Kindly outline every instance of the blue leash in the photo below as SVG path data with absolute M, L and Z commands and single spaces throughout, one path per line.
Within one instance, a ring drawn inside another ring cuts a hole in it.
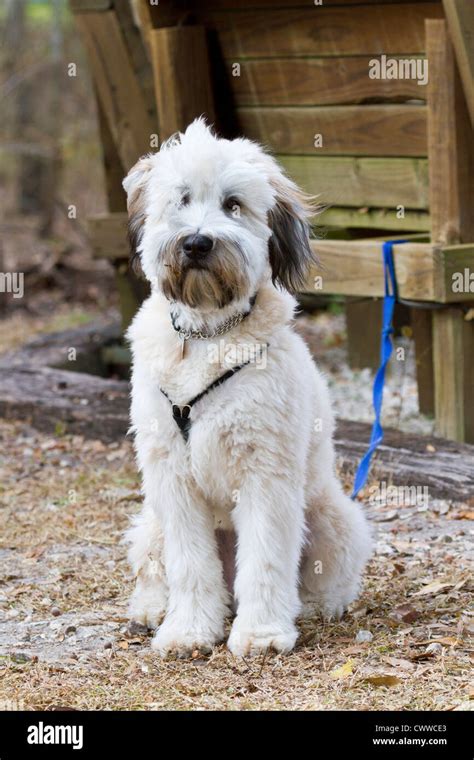
M 393 316 L 397 295 L 395 271 L 393 257 L 393 245 L 406 243 L 405 239 L 383 242 L 383 256 L 385 291 L 383 303 L 383 312 L 381 341 L 380 364 L 374 379 L 373 390 L 373 404 L 375 416 L 369 447 L 359 464 L 355 477 L 352 499 L 355 499 L 360 490 L 364 487 L 367 481 L 373 453 L 383 440 L 383 430 L 381 422 L 381 415 L 386 368 L 391 356 L 393 348 L 392 336 L 393 332 Z

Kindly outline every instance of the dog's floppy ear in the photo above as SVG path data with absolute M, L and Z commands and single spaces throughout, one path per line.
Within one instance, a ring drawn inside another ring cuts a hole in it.
M 303 287 L 311 264 L 316 263 L 316 258 L 310 244 L 310 218 L 320 211 L 314 197 L 308 195 L 299 189 L 296 184 L 285 175 L 273 161 L 276 171 L 271 173 L 270 182 L 275 192 L 275 202 L 269 213 L 269 223 L 272 233 L 269 243 L 269 257 L 272 273 L 273 282 L 280 285 L 291 292 L 296 292 Z
M 127 194 L 127 204 L 129 220 L 128 223 L 128 235 L 130 246 L 131 263 L 135 270 L 140 270 L 138 248 L 143 232 L 143 225 L 145 218 L 145 189 L 149 174 L 153 164 L 152 161 L 153 154 L 148 154 L 139 159 L 137 163 L 132 167 L 123 181 L 123 186 Z

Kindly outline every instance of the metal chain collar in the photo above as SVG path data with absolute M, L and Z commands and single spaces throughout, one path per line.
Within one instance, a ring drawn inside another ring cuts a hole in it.
M 174 329 L 182 340 L 197 339 L 210 339 L 226 333 L 239 324 L 250 312 L 240 312 L 230 317 L 222 323 L 214 330 L 210 332 L 206 332 L 202 330 L 193 330 L 195 329 L 186 330 L 181 328 L 177 325 L 175 316 L 171 311 L 170 313 L 171 321 Z

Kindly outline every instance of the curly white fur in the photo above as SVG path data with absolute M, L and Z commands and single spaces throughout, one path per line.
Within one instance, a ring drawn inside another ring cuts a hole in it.
M 143 269 L 152 286 L 152 294 L 138 312 L 128 333 L 133 353 L 131 420 L 145 499 L 144 509 L 128 536 L 131 542 L 130 559 L 138 581 L 130 606 L 130 616 L 157 629 L 152 645 L 159 653 L 185 655 L 197 648 L 207 651 L 224 638 L 224 621 L 230 613 L 232 598 L 225 580 L 215 529 L 236 531 L 236 573 L 233 593 L 236 611 L 227 645 L 236 656 L 272 648 L 287 653 L 298 639 L 295 623 L 303 602 L 314 602 L 325 616 L 339 615 L 356 596 L 371 547 L 370 532 L 360 506 L 345 496 L 335 474 L 332 412 L 327 386 L 302 339 L 291 329 L 296 300 L 271 280 L 285 284 L 305 266 L 302 236 L 310 206 L 272 158 L 248 140 L 218 140 L 200 119 L 155 155 L 143 158 L 126 178 L 132 228 Z M 184 357 L 169 315 L 172 307 L 180 327 L 212 329 L 230 315 L 248 309 L 253 294 L 257 298 L 251 313 L 224 337 L 238 356 L 248 345 L 267 348 L 264 365 L 250 364 L 193 406 L 189 442 L 184 441 L 172 417 L 170 404 L 160 388 L 177 404 L 184 405 L 229 368 L 223 359 L 216 361 L 218 339 L 188 341 Z M 215 243 L 203 270 L 187 269 L 182 252 L 183 234 L 198 232 L 210 236 Z M 237 199 L 238 214 L 229 213 L 229 197 Z M 183 298 L 170 307 L 170 291 Z

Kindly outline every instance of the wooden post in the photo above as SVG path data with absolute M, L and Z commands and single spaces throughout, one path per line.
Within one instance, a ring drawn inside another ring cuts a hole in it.
M 77 13 L 75 18 L 88 51 L 93 78 L 105 117 L 123 166 L 127 170 L 136 163 L 139 157 L 151 149 L 151 138 L 156 130 L 149 111 L 145 94 L 141 87 L 116 13 L 112 10 Z
M 432 314 L 430 310 L 411 308 L 410 313 L 411 325 L 415 349 L 416 372 L 418 395 L 419 412 L 429 416 L 433 416 L 435 412 L 434 395 L 434 377 L 433 354 L 432 325 Z
M 114 212 L 126 212 L 127 208 L 125 193 L 122 186 L 122 180 L 125 173 L 123 168 L 104 113 L 98 99 L 98 111 L 100 134 L 103 153 L 103 158 L 106 192 L 108 201 L 109 211 Z M 115 257 L 111 259 L 115 270 L 115 276 L 119 299 L 122 322 L 122 331 L 126 330 L 141 303 L 148 292 L 148 288 L 143 281 L 139 281 L 129 267 L 127 261 Z
M 122 186 L 123 177 L 139 157 L 150 150 L 152 135 L 156 133 L 156 118 L 151 77 L 148 68 L 144 45 L 141 35 L 134 25 L 128 0 L 116 0 L 112 9 L 111 3 L 100 0 L 96 2 L 74 0 L 71 5 L 76 14 L 75 18 L 88 51 L 98 107 L 100 133 L 102 145 L 106 190 L 110 212 L 126 212 L 126 198 Z M 110 259 L 114 266 L 122 319 L 122 329 L 126 329 L 148 291 L 146 282 L 138 280 L 125 261 L 116 257 L 111 250 Z
M 433 325 L 434 334 L 433 347 L 434 355 L 436 420 L 438 431 L 444 437 L 474 444 L 474 323 L 464 320 L 462 312 L 458 309 L 444 309 L 435 313 Z
M 182 130 L 195 118 L 203 114 L 211 124 L 215 117 L 205 28 L 200 26 L 181 26 L 152 29 L 148 32 L 154 76 L 159 128 L 160 142 Z
M 432 242 L 443 244 L 468 243 L 474 241 L 474 136 L 445 20 L 426 20 L 427 50 L 429 66 L 428 107 L 428 135 L 430 190 L 430 208 L 432 223 Z M 460 441 L 474 442 L 474 408 L 472 388 L 474 365 L 474 322 L 466 322 L 461 309 L 449 309 L 433 312 L 434 389 L 436 424 L 438 434 Z
M 380 362 L 380 348 L 382 317 L 382 305 L 380 299 L 355 300 L 346 299 L 345 307 L 347 340 L 348 362 L 351 369 L 362 369 L 367 367 L 373 370 L 377 368 Z

